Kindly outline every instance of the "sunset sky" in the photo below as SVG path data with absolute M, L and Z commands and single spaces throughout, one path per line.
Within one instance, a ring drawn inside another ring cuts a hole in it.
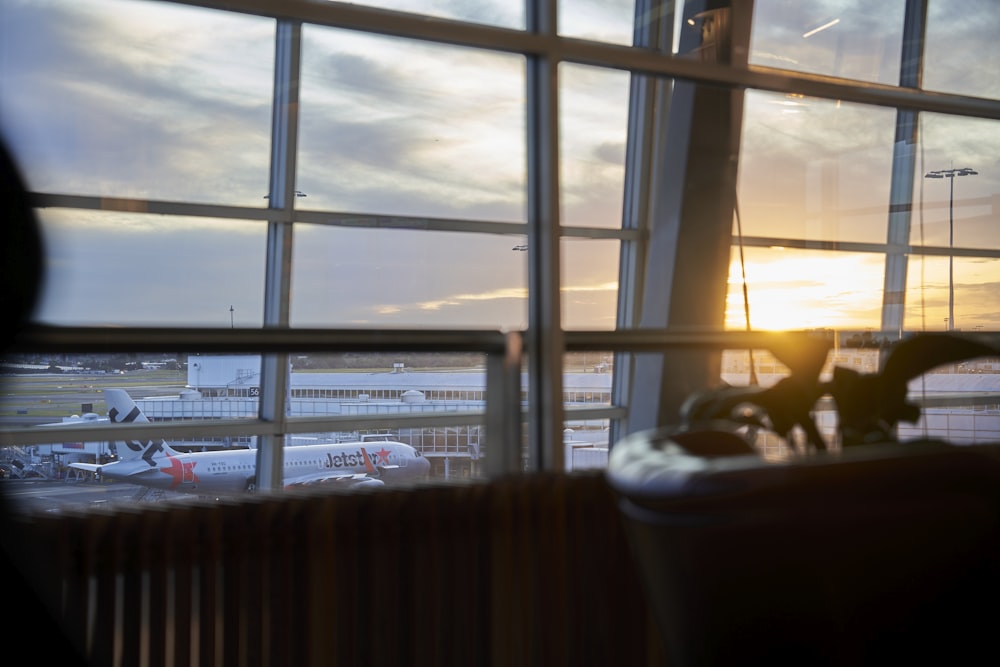
M 0 127 L 33 191 L 267 207 L 274 21 L 151 2 L 0 0 Z M 310 26 L 303 29 L 301 106 L 296 206 L 312 210 L 517 222 L 526 220 L 525 79 L 523 58 Z M 266 225 L 258 221 L 211 220 L 62 209 L 40 210 L 49 264 L 38 320 L 62 324 L 95 323 L 258 326 L 262 323 Z M 526 327 L 526 254 L 512 250 L 524 237 L 300 225 L 295 236 L 291 323 L 302 326 L 464 326 L 518 328 Z M 885 242 L 896 110 L 749 91 L 744 102 L 739 199 L 743 235 L 877 244 Z M 889 84 L 898 83 L 903 2 L 758 0 L 751 63 Z M 879 327 L 884 259 L 877 253 L 829 253 L 776 247 L 744 250 L 753 328 Z M 562 224 L 613 228 L 621 226 L 629 78 L 625 73 L 565 63 L 560 70 Z M 1000 123 L 923 114 L 910 243 L 948 247 L 948 181 L 923 179 L 926 171 L 970 166 L 980 173 L 955 182 L 954 246 L 997 249 L 1000 239 Z M 935 0 L 930 3 L 925 89 L 995 98 L 1000 96 L 1000 14 L 990 0 Z M 619 266 L 616 241 L 564 240 L 564 328 L 613 328 Z M 1000 329 L 1000 259 L 955 259 L 955 316 L 958 327 Z M 907 328 L 942 329 L 947 315 L 948 258 L 912 258 L 909 263 Z M 560 24 L 563 34 L 630 44 L 633 5 L 621 0 L 563 0 Z M 455 3 L 401 0 L 380 6 L 517 28 L 524 26 L 520 3 L 501 0 Z M 734 247 L 727 325 L 745 327 L 739 255 Z

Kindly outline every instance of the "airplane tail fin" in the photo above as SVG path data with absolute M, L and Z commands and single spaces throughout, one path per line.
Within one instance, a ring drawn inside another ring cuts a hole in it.
M 135 402 L 124 389 L 116 388 L 108 388 L 103 390 L 104 395 L 108 408 L 108 417 L 111 422 L 118 423 L 144 423 L 149 421 Z
M 108 388 L 103 391 L 107 405 L 109 421 L 113 423 L 149 423 L 148 419 L 128 393 L 124 389 Z M 136 440 L 115 442 L 119 461 L 125 461 L 142 459 L 147 461 L 151 466 L 155 465 L 152 461 L 153 457 L 162 456 L 168 453 L 176 453 L 162 440 L 153 440 L 144 442 Z

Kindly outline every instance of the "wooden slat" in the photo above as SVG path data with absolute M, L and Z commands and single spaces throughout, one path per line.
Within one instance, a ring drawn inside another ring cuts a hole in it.
M 205 665 L 448 664 L 506 665 L 661 664 L 663 652 L 638 581 L 615 501 L 601 474 L 573 475 L 544 473 L 503 478 L 484 483 L 356 493 L 260 498 L 241 504 L 194 505 L 183 508 L 59 517 L 46 539 L 55 552 L 65 620 L 75 622 L 73 638 L 88 644 L 93 664 Z M 90 627 L 84 620 L 93 608 Z

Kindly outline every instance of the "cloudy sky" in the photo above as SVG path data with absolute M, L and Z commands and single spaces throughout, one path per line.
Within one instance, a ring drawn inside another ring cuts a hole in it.
M 268 177 L 274 21 L 126 0 L 0 0 L 0 125 L 33 191 L 265 207 Z M 305 194 L 295 206 L 313 210 L 519 222 L 525 221 L 524 59 L 306 25 L 303 40 L 297 188 Z M 52 209 L 41 211 L 49 266 L 38 319 L 63 324 L 261 325 L 266 224 L 256 222 Z M 511 236 L 299 226 L 294 240 L 292 324 L 303 326 L 464 326 L 524 328 L 526 321 L 526 255 L 512 250 L 523 238 Z M 746 97 L 740 168 L 740 210 L 746 235 L 884 243 L 895 110 L 751 92 Z M 903 2 L 758 0 L 751 59 L 756 64 L 896 84 L 898 77 Z M 560 69 L 562 223 L 595 227 L 620 227 L 629 81 L 624 73 L 568 64 Z M 884 261 L 876 254 L 800 252 L 777 248 L 746 251 L 754 327 L 878 327 Z M 925 205 L 914 214 L 912 242 L 947 246 L 947 182 L 920 178 L 926 170 L 970 166 L 980 175 L 956 181 L 955 246 L 998 247 L 996 200 L 1000 192 L 1000 134 L 996 122 L 924 116 L 916 188 Z M 999 98 L 1000 12 L 990 0 L 932 0 L 924 84 L 927 89 Z M 614 326 L 618 247 L 613 241 L 564 241 L 564 326 L 604 330 Z M 971 326 L 1000 327 L 997 260 L 955 261 L 956 319 Z M 559 28 L 566 35 L 630 43 L 633 4 L 624 0 L 563 0 Z M 910 262 L 909 326 L 940 327 L 947 300 L 947 259 Z M 387 0 L 381 6 L 517 28 L 525 22 L 520 2 Z M 741 290 L 733 283 L 730 325 L 742 326 Z

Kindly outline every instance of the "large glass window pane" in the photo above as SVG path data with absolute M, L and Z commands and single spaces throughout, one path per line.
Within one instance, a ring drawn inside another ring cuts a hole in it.
M 291 319 L 293 326 L 406 326 L 503 328 L 522 329 L 527 323 L 526 253 L 513 251 L 511 238 L 505 236 L 382 229 L 352 229 L 300 224 L 296 226 L 292 282 Z
M 995 63 L 1000 62 L 1000 42 L 996 38 L 1000 31 L 1000 13 L 994 0 L 929 0 L 925 43 L 925 54 L 921 84 L 924 89 L 981 97 L 1000 98 L 1000 73 Z
M 563 64 L 559 70 L 560 94 L 560 199 L 563 225 L 621 228 L 628 111 L 629 75 L 624 72 L 592 67 Z
M 564 436 L 565 458 L 565 471 L 582 471 L 606 468 L 608 463 L 609 443 L 608 420 L 598 419 L 576 419 L 565 422 Z
M 1000 288 L 1000 260 L 992 258 L 955 257 L 951 268 L 947 257 L 911 257 L 908 266 L 905 323 L 906 330 L 917 331 L 931 330 L 994 331 L 1000 329 Z M 951 310 L 955 321 L 949 325 Z
M 166 3 L 111 0 L 87 0 L 83 2 L 5 2 L 0 15 L 0 126 L 16 157 L 30 189 L 43 192 L 194 201 L 261 206 L 268 187 L 274 20 L 175 6 Z
M 43 209 L 38 212 L 45 251 L 45 273 L 35 319 L 48 324 L 69 325 L 253 327 L 262 326 L 266 238 L 266 225 L 260 222 L 158 216 L 62 209 Z
M 609 446 L 609 419 L 587 414 L 586 410 L 610 406 L 613 374 L 613 355 L 611 351 L 596 350 L 564 354 L 563 360 L 563 405 L 565 417 L 563 439 L 565 450 L 564 462 L 566 471 L 606 468 Z
M 898 86 L 905 2 L 858 2 L 854 0 L 755 0 L 750 59 L 751 64 L 881 83 Z
M 954 247 L 1000 249 L 1000 229 L 997 224 L 997 215 L 1000 210 L 1000 167 L 997 158 L 1000 153 L 1000 121 L 953 117 L 937 114 L 923 113 L 920 126 L 922 149 L 918 156 L 915 188 L 917 203 L 917 213 L 911 223 L 910 241 L 915 245 L 948 246 L 952 233 Z
M 561 35 L 578 38 L 622 44 L 633 44 L 633 29 L 635 18 L 635 4 L 633 0 L 558 0 L 558 31 Z
M 525 28 L 524 9 L 524 2 L 511 2 L 504 0 L 478 0 L 474 2 L 455 2 L 451 0 L 367 0 L 357 3 L 392 10 L 419 13 L 442 18 L 472 22 L 517 29 Z
M 562 244 L 563 275 L 561 293 L 564 329 L 595 330 L 615 330 L 620 248 L 620 241 L 614 240 L 564 238 Z
M 123 506 L 136 501 L 164 502 L 186 498 L 244 497 L 255 479 L 257 436 L 239 434 L 239 426 L 202 432 L 195 427 L 203 420 L 253 419 L 258 415 L 261 355 L 237 354 L 94 353 L 50 356 L 15 355 L 2 359 L 6 390 L 0 400 L 0 417 L 6 427 L 44 427 L 45 433 L 18 446 L 0 448 L 0 477 L 33 478 L 41 485 L 24 496 L 27 510 L 98 504 Z M 484 355 L 466 352 L 429 354 L 399 352 L 296 355 L 291 369 L 288 411 L 290 433 L 284 437 L 285 483 L 289 489 L 353 489 L 364 474 L 387 485 L 418 483 L 426 479 L 460 479 L 481 477 L 487 452 L 486 431 L 476 414 L 463 418 L 462 413 L 484 413 L 487 393 Z M 89 439 L 80 427 L 116 428 L 117 424 L 141 425 L 150 423 L 187 428 L 181 435 L 160 438 Z M 441 414 L 440 423 L 425 421 L 418 427 L 398 423 L 401 417 Z M 68 492 L 63 479 L 89 483 L 78 491 Z M 146 473 L 138 478 L 128 475 L 136 469 L 126 461 L 140 462 Z M 316 422 L 322 417 L 338 419 L 325 429 Z M 296 423 L 299 418 L 309 418 L 309 433 Z M 95 465 L 121 463 L 98 471 Z
M 298 172 L 298 187 L 308 196 L 296 203 L 314 209 L 507 221 L 525 220 L 525 66 L 521 57 L 306 26 L 303 31 L 303 64 Z
M 886 239 L 896 113 L 890 109 L 761 92 L 748 92 L 745 101 L 739 170 L 739 207 L 744 235 L 816 240 L 884 243 Z

